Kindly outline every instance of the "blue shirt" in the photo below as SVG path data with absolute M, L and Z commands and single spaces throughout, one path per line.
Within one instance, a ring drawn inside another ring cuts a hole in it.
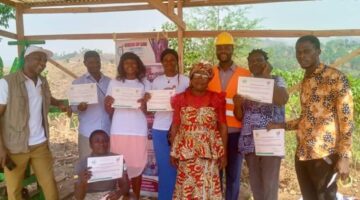
M 78 111 L 76 106 L 71 106 L 73 112 L 78 113 L 79 123 L 79 134 L 84 136 L 89 137 L 92 131 L 99 129 L 106 131 L 108 133 L 110 133 L 110 128 L 111 122 L 110 118 L 108 114 L 104 108 L 104 101 L 109 83 L 111 79 L 108 77 L 102 74 L 100 79 L 98 83 L 88 72 L 82 76 L 75 80 L 74 80 L 72 84 L 77 84 L 96 83 L 97 85 L 98 104 L 88 104 L 86 111 Z
M 243 110 L 244 114 L 242 123 L 243 125 L 239 139 L 238 144 L 239 151 L 243 154 L 251 153 L 255 152 L 255 148 L 253 136 L 253 130 L 260 129 L 266 129 L 267 124 L 270 122 L 281 123 L 285 122 L 285 106 L 278 106 L 273 104 L 269 104 L 261 103 L 249 100 L 245 100 L 243 106 Z M 286 87 L 285 81 L 280 77 L 276 76 L 272 78 L 274 78 L 275 84 L 279 87 Z

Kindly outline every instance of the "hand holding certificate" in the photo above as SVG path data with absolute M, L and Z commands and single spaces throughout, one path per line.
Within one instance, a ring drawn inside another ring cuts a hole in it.
M 249 77 L 239 77 L 238 82 L 238 84 L 237 93 L 242 96 L 251 100 L 263 103 L 267 103 L 271 104 L 273 99 L 274 84 L 274 80 L 272 79 L 257 78 Z
M 112 107 L 117 108 L 128 108 L 137 109 L 139 108 L 141 104 L 137 101 L 142 98 L 142 90 L 138 88 L 118 87 L 114 87 L 112 90 L 112 95 L 111 95 L 115 100 L 112 106 Z
M 283 129 L 272 129 L 268 131 L 268 130 L 264 129 L 260 129 L 258 130 L 253 130 L 253 134 L 255 146 L 255 151 L 256 155 L 261 156 L 284 156 L 285 154 L 285 147 L 284 145 L 285 141 L 284 136 L 285 130 Z
M 172 111 L 172 106 L 171 108 L 170 100 L 173 95 L 175 95 L 175 90 L 150 90 L 149 92 L 151 96 L 151 97 L 147 103 L 147 110 L 150 111 Z
M 118 155 L 114 156 L 94 157 L 89 157 L 87 161 L 87 167 L 90 167 L 90 170 L 92 174 L 91 178 L 88 181 L 88 183 L 94 182 L 101 181 L 116 179 L 121 178 L 123 174 L 123 163 L 124 165 L 123 159 L 123 155 Z
M 69 104 L 72 105 L 78 105 L 83 102 L 87 103 L 88 104 L 97 104 L 98 102 L 97 87 L 96 83 L 91 83 L 87 84 L 77 84 L 71 85 L 69 89 L 67 95 L 68 93 Z

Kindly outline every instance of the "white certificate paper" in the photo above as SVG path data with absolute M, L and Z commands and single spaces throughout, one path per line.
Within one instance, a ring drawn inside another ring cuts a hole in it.
M 272 129 L 268 131 L 268 130 L 264 129 L 260 129 L 258 130 L 253 130 L 253 133 L 255 145 L 255 149 L 256 155 L 261 156 L 285 156 L 285 145 L 284 147 L 285 139 L 285 130 L 283 129 Z
M 248 99 L 259 102 L 263 103 L 267 103 L 271 104 L 273 99 L 274 81 L 273 79 L 256 78 L 250 77 L 239 77 L 238 82 L 237 94 L 238 94 Z
M 126 108 L 137 109 L 141 106 L 138 100 L 142 98 L 142 89 L 137 88 L 121 87 L 115 87 L 113 88 L 112 89 L 112 96 L 115 100 L 112 106 L 112 107 L 117 108 Z
M 147 110 L 150 111 L 172 111 L 172 108 L 170 102 L 171 97 L 175 95 L 175 90 L 150 90 L 149 92 L 151 96 L 151 97 L 147 103 Z
M 90 172 L 91 170 L 92 174 L 91 179 L 88 180 L 88 183 L 102 181 L 116 179 L 121 178 L 123 173 L 123 155 L 117 155 L 115 156 L 94 157 L 91 157 L 87 158 L 87 167 L 91 167 Z
M 86 84 L 77 84 L 71 85 L 68 91 L 68 97 L 70 106 L 71 105 L 77 105 L 81 103 L 82 102 L 84 102 L 88 104 L 97 104 L 98 102 L 97 87 L 96 83 L 90 83 Z

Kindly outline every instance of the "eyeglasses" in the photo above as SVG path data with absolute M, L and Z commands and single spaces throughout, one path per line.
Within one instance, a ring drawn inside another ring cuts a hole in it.
M 192 78 L 201 79 L 209 79 L 209 76 L 205 74 L 195 73 L 192 75 Z

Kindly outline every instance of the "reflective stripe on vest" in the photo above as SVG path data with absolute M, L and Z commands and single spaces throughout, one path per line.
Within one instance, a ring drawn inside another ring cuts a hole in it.
M 234 95 L 236 95 L 238 82 L 238 77 L 241 76 L 245 76 L 247 77 L 251 75 L 249 71 L 243 68 L 239 67 L 237 67 L 233 75 L 232 75 L 224 92 L 226 93 L 226 118 L 228 127 L 232 127 L 241 128 L 241 122 L 236 119 L 233 112 L 234 108 L 233 100 L 232 100 Z M 208 88 L 210 91 L 217 92 L 222 92 L 221 88 L 221 84 L 219 75 L 219 71 L 218 67 L 213 67 L 214 76 L 212 79 L 209 83 Z

